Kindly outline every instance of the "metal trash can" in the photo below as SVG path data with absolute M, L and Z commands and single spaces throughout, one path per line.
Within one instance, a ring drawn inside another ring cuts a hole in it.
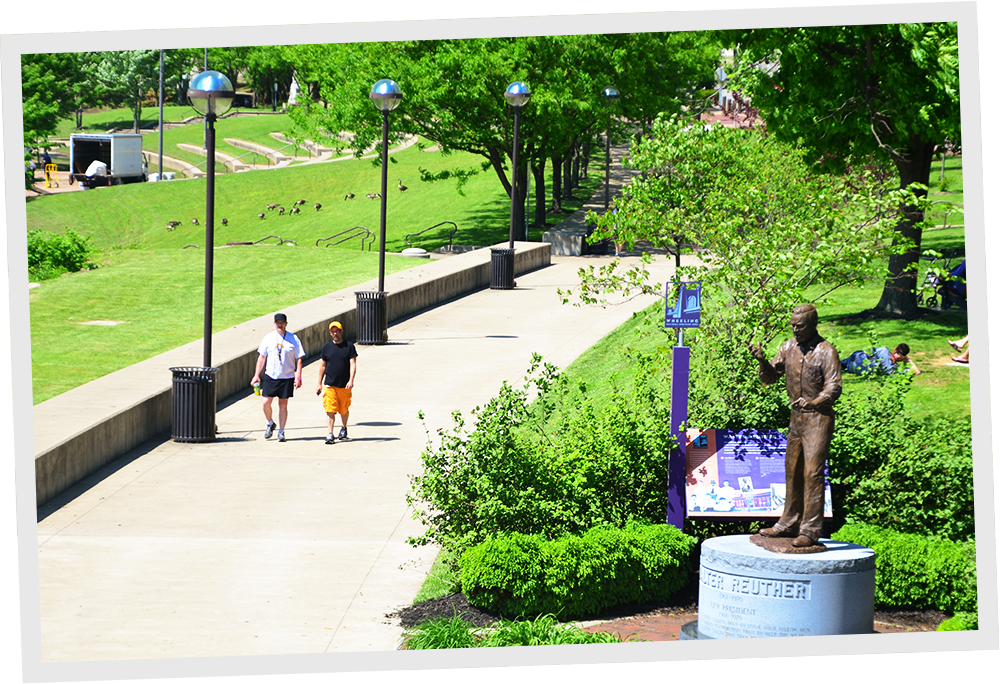
M 175 367 L 169 369 L 173 374 L 172 397 L 172 440 L 179 442 L 213 442 L 216 434 L 216 374 L 219 368 L 197 367 Z
M 380 345 L 388 343 L 387 326 L 387 319 L 386 292 L 368 291 L 356 292 L 357 302 L 356 306 L 358 335 L 356 344 L 367 345 Z
M 514 288 L 514 249 L 510 248 L 494 248 L 491 248 L 491 268 L 490 289 L 499 290 L 508 290 Z

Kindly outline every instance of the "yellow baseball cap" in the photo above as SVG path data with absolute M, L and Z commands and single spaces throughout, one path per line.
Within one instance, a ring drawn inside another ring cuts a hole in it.
M 342 326 L 338 321 L 334 321 L 329 324 L 329 329 L 331 330 L 336 327 L 337 328 L 343 330 Z

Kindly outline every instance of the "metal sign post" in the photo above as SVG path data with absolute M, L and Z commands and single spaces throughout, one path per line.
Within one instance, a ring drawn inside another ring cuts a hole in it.
M 683 531 L 686 507 L 685 500 L 686 470 L 686 430 L 690 366 L 690 349 L 683 345 L 683 329 L 700 327 L 701 287 L 700 282 L 667 282 L 668 293 L 664 327 L 680 329 L 677 345 L 673 347 L 672 363 L 670 415 L 670 433 L 678 445 L 671 451 L 669 465 L 668 506 L 667 523 Z M 676 285 L 676 298 L 674 306 L 670 306 L 669 288 Z

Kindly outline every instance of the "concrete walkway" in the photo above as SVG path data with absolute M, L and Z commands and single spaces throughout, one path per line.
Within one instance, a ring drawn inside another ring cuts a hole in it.
M 264 439 L 259 397 L 243 396 L 218 410 L 219 439 L 210 444 L 148 443 L 40 509 L 38 528 L 43 661 L 59 661 L 349 652 L 395 650 L 402 631 L 386 615 L 411 602 L 436 556 L 436 548 L 412 548 L 405 540 L 421 531 L 405 501 L 410 475 L 420 471 L 420 453 L 428 438 L 416 412 L 424 411 L 427 431 L 450 427 L 452 410 L 467 412 L 495 395 L 502 381 L 519 382 L 535 351 L 562 368 L 653 299 L 642 297 L 603 309 L 562 305 L 555 289 L 576 286 L 578 268 L 601 257 L 556 257 L 553 265 L 519 277 L 515 291 L 483 290 L 390 326 L 388 346 L 361 347 L 348 442 L 325 445 L 325 416 L 315 392 L 318 364 L 307 366 L 303 387 L 291 401 L 286 443 Z M 664 282 L 672 270 L 662 258 L 653 278 Z

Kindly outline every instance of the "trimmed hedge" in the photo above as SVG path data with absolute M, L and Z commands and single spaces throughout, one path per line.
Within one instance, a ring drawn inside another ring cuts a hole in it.
M 606 526 L 595 527 L 578 536 L 569 535 L 548 542 L 543 536 L 512 533 L 499 536 L 467 550 L 460 560 L 462 588 L 470 604 L 492 612 L 510 616 L 558 615 L 562 619 L 583 617 L 614 606 L 665 599 L 685 586 L 692 570 L 692 553 L 697 541 L 671 526 L 629 523 L 623 529 Z
M 977 593 L 975 547 L 974 542 L 961 543 L 929 538 L 917 534 L 901 533 L 867 524 L 855 523 L 843 526 L 832 538 L 871 548 L 876 553 L 876 576 L 875 599 L 876 605 L 897 607 L 932 608 L 952 613 L 977 611 Z

